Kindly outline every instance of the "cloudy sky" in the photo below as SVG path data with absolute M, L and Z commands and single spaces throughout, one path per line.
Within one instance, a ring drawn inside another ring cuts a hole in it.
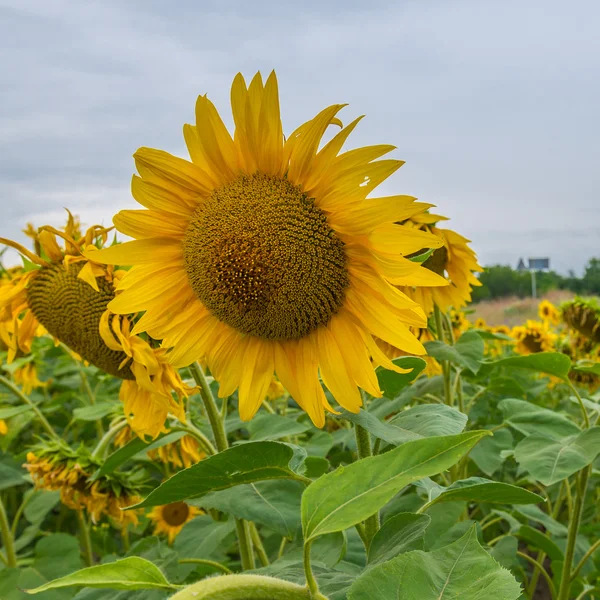
M 395 155 L 407 164 L 384 185 L 383 193 L 407 193 L 438 205 L 438 210 L 451 218 L 450 226 L 470 238 L 484 264 L 515 264 L 520 256 L 549 256 L 555 269 L 580 271 L 590 256 L 600 256 L 600 35 L 600 3 L 595 0 L 403 0 L 273 2 L 269 0 L 163 1 L 159 0 L 0 0 L 0 235 L 25 241 L 19 229 L 27 222 L 61 224 L 65 206 L 80 214 L 84 223 L 109 222 L 116 210 L 134 207 L 129 191 L 133 152 L 141 145 L 161 148 L 185 157 L 181 124 L 192 121 L 196 95 L 207 93 L 231 122 L 228 103 L 230 81 L 239 70 L 248 76 L 277 69 L 285 133 L 329 104 L 349 102 L 341 117 L 346 121 L 366 113 L 349 146 L 388 142 L 398 147 Z

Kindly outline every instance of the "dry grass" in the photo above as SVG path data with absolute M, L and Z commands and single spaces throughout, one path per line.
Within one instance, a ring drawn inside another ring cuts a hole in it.
M 483 318 L 490 325 L 499 325 L 504 324 L 511 327 L 517 325 L 523 324 L 527 319 L 539 320 L 538 313 L 538 306 L 540 301 L 544 299 L 548 300 L 557 306 L 564 302 L 574 298 L 574 293 L 563 290 L 553 290 L 541 298 L 536 299 L 530 298 L 519 298 L 515 296 L 482 302 L 474 304 L 469 307 L 473 312 L 467 316 L 473 322 L 478 318 Z

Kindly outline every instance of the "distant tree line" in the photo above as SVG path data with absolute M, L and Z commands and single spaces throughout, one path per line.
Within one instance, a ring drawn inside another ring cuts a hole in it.
M 486 267 L 484 272 L 478 277 L 483 286 L 474 288 L 472 297 L 474 302 L 508 296 L 526 297 L 531 295 L 531 274 L 527 271 L 518 271 L 506 265 L 496 265 L 490 267 Z M 577 277 L 572 270 L 567 277 L 552 271 L 536 273 L 536 280 L 538 295 L 543 295 L 549 291 L 555 289 L 568 290 L 580 295 L 600 295 L 600 258 L 591 258 L 585 268 L 583 277 Z

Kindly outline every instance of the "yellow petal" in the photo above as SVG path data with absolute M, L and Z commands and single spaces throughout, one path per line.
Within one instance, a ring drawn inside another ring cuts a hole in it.
M 85 257 L 97 263 L 119 265 L 131 265 L 157 263 L 161 263 L 183 259 L 183 251 L 181 241 L 171 238 L 157 237 L 138 240 L 115 245 L 99 250 L 88 249 L 84 253 Z

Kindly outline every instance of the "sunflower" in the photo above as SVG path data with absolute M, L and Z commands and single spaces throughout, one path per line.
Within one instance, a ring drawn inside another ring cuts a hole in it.
M 91 482 L 89 477 L 103 464 L 96 460 L 83 447 L 76 451 L 61 443 L 51 442 L 43 442 L 27 453 L 27 462 L 23 465 L 29 472 L 36 488 L 52 491 L 60 491 L 61 503 L 74 510 L 86 510 L 93 522 L 97 522 L 104 515 L 121 525 L 138 524 L 138 510 L 122 510 L 141 501 L 138 489 L 122 476 L 114 473 Z
M 450 311 L 450 319 L 454 336 L 456 338 L 460 337 L 465 331 L 469 329 L 470 323 L 462 310 L 452 309 Z
M 431 315 L 435 304 L 444 312 L 451 308 L 460 309 L 471 301 L 472 287 L 481 285 L 474 273 L 484 271 L 478 263 L 476 254 L 469 246 L 470 241 L 452 230 L 435 227 L 436 223 L 447 218 L 442 216 L 424 212 L 413 216 L 404 222 L 404 225 L 418 231 L 431 233 L 442 241 L 442 245 L 433 251 L 429 257 L 422 263 L 424 267 L 442 276 L 447 278 L 449 285 L 445 287 L 426 287 L 404 286 L 400 290 L 418 302 L 423 308 L 426 314 Z M 422 248 L 417 254 L 422 254 L 426 248 Z
M 133 316 L 115 316 L 107 310 L 107 305 L 115 296 L 115 286 L 122 272 L 90 260 L 83 255 L 84 250 L 106 243 L 108 230 L 99 226 L 89 228 L 84 237 L 77 237 L 79 230 L 78 221 L 70 214 L 64 232 L 47 226 L 40 228 L 37 237 L 41 255 L 34 254 L 13 241 L 0 238 L 0 242 L 16 249 L 33 263 L 34 268 L 13 278 L 9 284 L 0 287 L 0 313 L 11 318 L 14 324 L 13 338 L 9 350 L 9 361 L 19 350 L 25 354 L 30 353 L 32 340 L 40 324 L 58 341 L 64 344 L 83 360 L 122 380 L 120 395 L 128 421 L 138 435 L 155 437 L 161 432 L 167 415 L 171 413 L 181 420 L 185 420 L 182 398 L 193 390 L 184 385 L 176 371 L 166 360 L 166 351 L 131 333 Z M 59 246 L 57 237 L 65 240 L 64 249 Z M 172 391 L 176 392 L 178 400 L 173 399 Z
M 476 319 L 474 323 L 474 327 L 477 329 L 487 330 L 488 329 L 488 325 L 484 318 L 480 317 Z
M 600 307 L 595 300 L 588 300 L 578 297 L 573 300 L 562 305 L 561 309 L 563 320 L 573 329 L 590 340 L 595 343 L 600 343 Z
M 0 435 L 6 435 L 8 432 L 8 427 L 5 420 L 0 419 Z
M 336 116 L 344 105 L 333 105 L 283 138 L 276 76 L 272 72 L 265 84 L 258 73 L 248 88 L 241 74 L 234 79 L 231 97 L 235 133 L 231 137 L 213 104 L 203 95 L 196 103 L 196 125 L 183 126 L 191 162 L 158 150 L 141 147 L 134 156 L 139 175 L 133 177 L 132 195 L 146 210 L 123 210 L 113 218 L 117 229 L 137 240 L 86 254 L 92 261 L 133 266 L 117 287 L 123 292 L 108 306 L 115 315 L 145 311 L 132 333 L 146 332 L 170 349 L 169 360 L 178 368 L 202 359 L 220 385 L 219 395 L 226 398 L 239 388 L 240 416 L 245 420 L 252 418 L 265 397 L 274 373 L 289 393 L 319 427 L 324 425 L 324 409 L 331 410 L 318 376 L 341 405 L 356 413 L 362 404 L 359 387 L 376 397 L 381 395 L 374 368 L 375 364 L 398 370 L 376 346 L 374 335 L 409 353 L 424 354 L 424 348 L 407 328 L 427 326 L 423 310 L 394 285 L 434 286 L 447 284 L 440 276 L 405 257 L 423 248 L 441 248 L 443 241 L 431 233 L 397 224 L 431 207 L 405 195 L 366 199 L 372 190 L 404 164 L 397 160 L 375 160 L 394 149 L 386 144 L 339 152 L 360 118 L 344 127 Z M 321 140 L 332 124 L 342 129 L 320 148 Z
M 168 544 L 172 544 L 176 536 L 180 533 L 184 526 L 196 516 L 203 513 L 203 511 L 184 502 L 176 502 L 171 504 L 154 507 L 148 515 L 155 525 L 154 530 L 154 535 L 164 534 L 168 536 Z
M 557 307 L 548 300 L 544 300 L 540 302 L 538 308 L 538 312 L 539 316 L 542 321 L 546 321 L 555 326 L 560 324 L 561 313 Z
M 517 343 L 515 349 L 520 354 L 527 355 L 542 352 L 553 351 L 557 336 L 549 330 L 548 323 L 542 323 L 530 320 L 528 320 L 524 326 L 517 326 L 513 328 L 511 334 Z

